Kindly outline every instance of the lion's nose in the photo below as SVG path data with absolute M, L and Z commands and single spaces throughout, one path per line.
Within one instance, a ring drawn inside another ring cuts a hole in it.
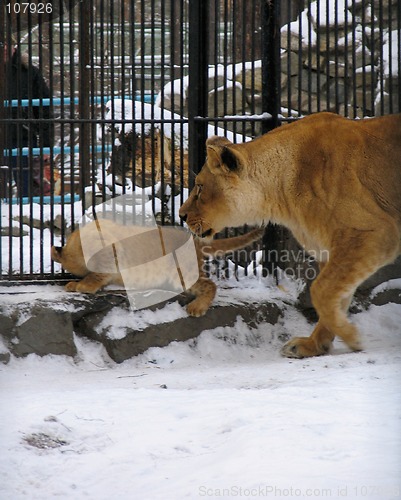
M 182 221 L 182 222 L 186 222 L 187 218 L 187 214 L 182 214 L 182 215 L 180 214 L 179 216 Z

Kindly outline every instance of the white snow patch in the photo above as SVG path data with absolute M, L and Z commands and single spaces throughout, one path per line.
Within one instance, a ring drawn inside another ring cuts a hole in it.
M 399 64 L 400 59 L 401 47 L 401 34 L 399 30 L 394 30 L 389 33 L 385 33 L 383 37 L 382 55 L 383 61 L 383 70 L 384 76 L 389 77 L 390 75 L 394 78 L 398 77 L 400 70 Z
M 377 500 L 398 498 L 401 485 L 401 395 L 399 389 L 401 378 L 401 305 L 389 304 L 381 307 L 375 306 L 352 317 L 363 333 L 365 352 L 350 353 L 341 342 L 336 342 L 333 355 L 303 360 L 281 359 L 279 352 L 282 334 L 308 335 L 312 327 L 292 306 L 288 306 L 283 320 L 277 325 L 264 324 L 253 330 L 239 320 L 233 328 L 224 327 L 204 332 L 196 339 L 149 350 L 142 355 L 118 365 L 111 362 L 102 346 L 76 338 L 80 354 L 75 362 L 66 357 L 49 356 L 42 358 L 32 355 L 24 359 L 12 359 L 8 365 L 0 367 L 1 406 L 0 463 L 2 498 L 38 500 L 61 498 L 108 500 L 112 498 L 131 499 L 237 498 L 246 497 L 289 498 L 310 498 L 312 490 L 316 498 L 360 497 Z M 121 326 L 115 317 L 117 330 Z
M 398 279 L 393 279 L 386 282 L 382 283 L 374 288 L 371 293 L 370 297 L 373 298 L 383 291 L 397 289 L 401 289 L 401 278 L 396 278 Z
M 309 11 L 313 20 L 317 25 L 324 26 L 342 26 L 346 24 L 351 25 L 353 16 L 348 10 L 352 7 L 352 3 L 347 0 L 328 0 L 326 1 L 316 1 L 310 4 Z

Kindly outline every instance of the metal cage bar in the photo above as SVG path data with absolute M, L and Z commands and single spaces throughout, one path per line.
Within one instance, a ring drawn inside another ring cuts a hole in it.
M 205 139 L 212 134 L 225 135 L 236 143 L 251 139 L 272 128 L 317 111 L 329 110 L 354 118 L 401 112 L 401 5 L 397 0 L 319 0 L 315 2 L 300 0 L 149 0 L 51 0 L 51 12 L 21 14 L 13 10 L 18 2 L 11 0 L 0 7 L 0 68 L 4 68 L 0 84 L 0 255 L 2 278 L 4 282 L 63 280 L 66 276 L 50 260 L 50 245 L 64 243 L 67 236 L 85 216 L 95 213 L 97 204 L 124 193 L 147 192 L 158 221 L 163 224 L 179 224 L 177 214 L 205 157 Z M 277 234 L 268 244 L 277 245 Z

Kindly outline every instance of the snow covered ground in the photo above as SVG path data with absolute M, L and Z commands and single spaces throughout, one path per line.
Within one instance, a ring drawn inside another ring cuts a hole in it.
M 352 316 L 363 332 L 365 351 L 352 354 L 338 341 L 332 355 L 302 361 L 280 358 L 280 333 L 307 334 L 312 326 L 292 307 L 288 308 L 282 323 L 274 326 L 264 324 L 253 330 L 238 320 L 235 327 L 206 331 L 194 340 L 153 349 L 120 365 L 113 364 L 100 346 L 78 339 L 79 359 L 59 357 L 12 359 L 9 364 L 0 366 L 1 419 L 0 500 L 69 498 L 74 499 L 107 500 L 112 499 L 171 500 L 209 498 L 362 498 L 386 500 L 401 498 L 401 305 L 370 306 L 370 310 Z
M 389 500 L 401 497 L 401 304 L 377 305 L 352 317 L 363 333 L 365 352 L 351 353 L 338 341 L 331 356 L 304 360 L 291 360 L 280 357 L 280 348 L 286 335 L 308 335 L 313 328 L 292 305 L 287 306 L 284 320 L 275 325 L 264 324 L 253 330 L 239 320 L 234 328 L 220 328 L 202 333 L 196 340 L 153 349 L 120 365 L 113 363 L 101 346 L 76 337 L 79 353 L 77 359 L 52 356 L 42 358 L 32 355 L 25 359 L 12 359 L 8 365 L 0 365 L 0 500 L 46 500 L 56 498 L 100 500 L 118 499 L 171 500 L 206 498 L 361 498 Z M 263 290 L 251 290 L 241 281 L 233 298 L 258 300 Z M 32 228 L 35 253 L 42 249 L 41 231 Z M 118 338 L 121 327 L 117 320 L 108 335 Z M 215 303 L 225 300 L 221 289 Z M 3 247 L 3 264 L 9 255 Z M 377 292 L 392 285 L 387 282 Z M 45 240 L 44 247 L 49 249 L 50 241 Z M 268 299 L 285 300 L 276 295 Z

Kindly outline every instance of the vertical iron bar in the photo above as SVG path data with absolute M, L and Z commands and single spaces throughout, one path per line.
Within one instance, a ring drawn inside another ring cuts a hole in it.
M 152 211 L 156 216 L 156 196 L 155 189 L 156 183 L 155 160 L 155 130 L 153 124 L 154 124 L 155 114 L 154 105 L 151 108 L 151 125 L 149 137 L 150 142 L 151 158 L 151 174 L 152 196 Z M 156 29 L 155 17 L 156 11 L 155 4 L 155 0 L 151 0 L 150 4 L 151 14 L 150 26 L 151 48 L 151 80 L 150 78 L 152 94 L 154 91 L 156 86 L 155 71 L 155 41 Z M 143 151 L 143 156 L 146 154 L 144 149 Z
M 90 66 L 87 70 L 89 73 L 89 81 L 88 85 L 90 97 L 90 107 L 88 111 L 92 120 L 96 119 L 96 105 L 95 101 L 96 89 L 95 84 L 96 80 L 95 76 L 96 60 L 95 62 L 96 46 L 96 39 L 95 30 L 96 20 L 94 14 L 96 12 L 94 9 L 93 0 L 88 1 L 90 5 L 89 16 L 90 20 L 88 28 L 89 34 L 90 45 L 92 49 L 90 52 Z M 96 185 L 97 163 L 97 154 L 92 150 L 88 167 L 90 174 L 90 181 L 92 190 L 91 197 L 88 196 L 91 205 L 95 208 L 96 202 Z M 91 144 L 93 148 L 97 143 L 96 130 L 96 126 L 93 121 L 89 126 L 90 145 Z
M 366 59 L 366 47 L 363 47 L 362 54 L 362 87 L 363 91 L 362 102 L 362 112 L 364 116 L 366 113 L 366 87 L 367 79 L 366 70 L 367 66 Z M 361 23 L 363 31 L 365 32 L 367 26 L 367 22 L 365 18 L 366 7 L 363 0 L 362 5 Z M 353 62 L 352 66 L 355 74 L 356 64 L 356 44 L 355 29 L 353 35 Z M 354 92 L 354 109 L 355 117 L 357 117 L 357 96 L 356 81 L 355 79 Z M 375 112 L 372 110 L 373 114 Z M 373 31 L 372 34 L 373 37 Z
M 106 105 L 105 96 L 109 95 L 106 89 L 105 80 L 105 67 L 106 65 L 105 60 L 106 46 L 105 27 L 104 25 L 106 8 L 105 10 L 104 0 L 100 0 L 98 7 L 98 16 L 96 29 L 98 46 L 97 57 L 98 62 L 100 58 L 100 67 L 98 71 L 99 94 L 101 98 L 101 115 L 103 121 L 106 113 Z M 102 121 L 101 127 L 102 163 L 102 170 L 100 183 L 102 187 L 102 200 L 104 203 L 106 196 L 106 156 L 105 152 L 106 140 L 106 127 L 104 122 Z
M 5 128 L 5 110 L 4 106 L 5 94 L 5 83 L 6 79 L 3 71 L 3 78 L 0 78 L 0 228 L 2 228 L 2 206 L 1 199 L 6 196 L 7 190 L 6 186 L 7 182 L 7 169 L 3 169 L 4 162 L 3 147 L 6 143 Z M 4 68 L 4 53 L 5 31 L 4 9 L 0 7 L 0 68 Z M 3 258 L 2 260 L 3 250 L 2 245 L 4 240 L 0 236 L 0 262 L 1 276 L 3 276 Z
M 5 139 L 5 124 L 3 121 L 5 118 L 5 109 L 4 105 L 5 97 L 5 90 L 6 78 L 2 77 L 4 78 L 0 78 L 0 145 L 6 144 Z M 5 13 L 4 8 L 0 8 L 0 68 L 4 68 L 4 55 L 5 31 Z M 6 195 L 5 182 L 7 176 L 0 170 L 0 198 Z M 0 166 L 4 165 L 3 148 L 4 147 L 0 147 Z
M 317 68 L 317 86 L 318 92 L 316 97 L 317 103 L 316 107 L 316 111 L 321 112 L 321 87 L 322 89 L 321 82 L 322 75 L 321 62 L 321 47 L 320 43 L 321 37 L 320 33 L 321 33 L 319 21 L 320 19 L 320 2 L 316 2 L 316 15 L 317 19 L 316 36 L 316 46 Z
M 387 31 L 388 41 L 388 73 L 384 75 L 385 78 L 388 77 L 387 84 L 387 88 L 383 89 L 389 94 L 389 99 L 388 101 L 389 105 L 387 110 L 385 111 L 391 114 L 394 113 L 393 104 L 394 106 L 393 91 L 393 70 L 392 66 L 393 56 L 392 31 L 392 23 L 391 4 L 389 1 L 387 14 L 388 18 L 388 27 Z M 384 5 L 383 8 L 384 11 Z
M 160 124 L 159 132 L 154 141 L 158 141 L 157 147 L 158 151 L 158 165 L 155 165 L 156 169 L 159 169 L 159 178 L 162 203 L 161 206 L 161 224 L 164 225 L 166 221 L 166 216 L 168 211 L 165 202 L 165 152 L 164 148 L 165 140 L 165 124 L 163 120 Z M 164 95 L 166 80 L 171 80 L 173 73 L 171 70 L 171 60 L 170 63 L 170 74 L 166 75 L 167 71 L 165 55 L 166 57 L 166 46 L 165 42 L 166 38 L 166 34 L 165 23 L 163 22 L 160 27 L 160 87 L 161 105 L 161 119 L 164 120 L 164 109 L 165 105 L 164 100 Z M 161 19 L 166 19 L 166 11 L 164 2 L 163 1 L 160 7 Z M 171 153 L 174 157 L 174 144 L 172 141 L 171 146 Z M 170 20 L 170 25 L 168 29 L 168 33 L 171 34 L 171 18 Z M 170 123 L 172 132 L 174 128 L 174 123 Z M 171 138 L 174 139 L 173 131 Z M 154 125 L 151 130 L 155 130 Z
M 340 105 L 339 100 L 339 87 L 338 82 L 339 84 L 338 71 L 339 56 L 338 47 L 338 32 L 339 28 L 338 21 L 338 0 L 335 0 L 334 3 L 335 7 L 334 18 L 334 75 L 335 73 L 334 80 L 334 102 L 333 104 L 335 113 L 339 113 L 339 109 Z
M 48 53 L 49 75 L 49 95 L 50 99 L 49 108 L 49 114 L 54 120 L 54 108 L 53 104 L 54 92 L 54 54 L 55 50 L 54 43 L 54 31 L 53 16 L 51 13 L 49 17 L 49 22 L 47 27 L 48 31 L 49 55 Z M 53 159 L 54 155 L 54 141 L 55 137 L 54 124 L 53 125 L 53 131 L 51 135 L 49 165 L 50 173 L 49 171 L 50 179 L 50 195 L 51 199 L 50 208 L 50 218 L 52 222 L 55 218 L 54 209 L 54 201 L 55 187 L 53 170 L 54 172 L 54 163 Z M 50 243 L 52 247 L 54 244 L 54 233 L 51 231 L 50 238 Z M 51 261 L 50 267 L 51 265 L 50 272 L 53 279 L 54 277 L 54 271 L 53 264 Z M 51 125 L 49 122 L 48 126 L 50 129 Z
M 208 47 L 209 21 L 209 0 L 190 0 L 189 17 L 189 75 L 188 106 L 189 128 L 189 170 L 194 172 L 198 172 L 204 163 L 205 157 L 205 143 L 207 136 L 207 121 L 197 121 L 195 117 L 203 117 L 207 116 L 208 102 L 208 88 L 207 84 L 208 76 L 208 56 L 209 52 Z M 189 182 L 193 181 L 190 174 Z
M 224 13 L 223 18 L 224 28 L 223 61 L 224 73 L 223 71 L 224 77 L 223 92 L 224 92 L 222 112 L 219 108 L 219 99 L 217 91 L 215 93 L 216 98 L 215 103 L 215 114 L 225 116 L 227 113 L 227 87 L 229 71 L 228 72 L 229 63 L 233 62 L 229 54 L 229 47 L 227 34 L 229 33 L 230 7 L 228 0 L 224 0 Z M 228 128 L 228 124 L 225 120 L 223 123 L 217 123 L 218 128 L 224 128 L 225 135 L 227 135 Z M 236 34 L 235 25 L 233 22 L 232 29 L 232 39 L 233 43 L 232 47 L 236 47 L 234 41 Z M 230 0 L 231 3 L 235 2 L 235 0 Z M 236 5 L 233 5 L 233 9 L 235 9 Z
M 185 110 L 184 95 L 184 90 L 185 86 L 184 81 L 184 75 L 186 75 L 186 69 L 183 68 L 188 64 L 188 26 L 188 9 L 185 9 L 184 0 L 180 0 L 179 5 L 179 17 L 181 28 L 179 32 L 179 44 L 180 50 L 179 54 L 180 68 L 179 77 L 180 81 L 179 86 L 179 112 L 181 116 L 187 114 Z M 184 124 L 180 123 L 180 134 L 181 138 L 180 143 L 180 185 L 184 187 L 185 181 L 189 179 L 189 170 L 184 168 L 184 160 L 185 156 L 184 151 Z M 181 192 L 180 197 L 180 204 L 184 203 L 184 190 L 180 189 Z M 173 88 L 172 90 L 172 96 L 173 94 Z
M 262 121 L 262 133 L 266 133 L 279 125 L 280 99 L 280 0 L 263 0 L 262 9 L 262 111 L 270 114 L 272 118 L 267 118 Z M 263 238 L 264 249 L 278 249 L 283 236 L 283 230 L 269 223 Z M 277 269 L 279 262 L 272 259 L 267 261 L 265 253 L 264 264 L 264 269 L 277 278 Z
M 383 4 L 382 0 L 378 0 L 378 27 L 379 37 L 378 50 L 379 54 L 378 75 L 378 79 L 377 84 L 379 91 L 380 96 L 378 110 L 381 117 L 384 113 L 384 90 L 385 80 L 384 69 L 383 52 L 384 38 L 383 13 Z M 374 86 L 372 77 L 371 92 L 372 96 L 371 103 L 372 101 L 371 108 L 374 109 L 374 91 L 373 93 Z M 389 45 L 391 45 L 391 41 L 389 39 Z M 373 73 L 373 67 L 372 69 L 372 75 Z M 391 33 L 388 31 L 389 35 Z
M 287 58 L 286 70 L 287 72 L 287 115 L 291 117 L 291 110 L 292 98 L 291 100 L 292 92 L 292 66 L 294 59 L 293 54 L 290 48 L 291 41 L 291 37 L 290 20 L 288 20 L 287 25 L 287 35 L 286 44 L 288 48 L 286 56 Z M 289 3 L 292 0 L 288 0 Z
M 370 7 L 371 9 L 370 15 L 371 19 L 370 21 L 371 31 L 371 39 L 370 54 L 371 52 L 370 61 L 370 74 L 369 83 L 371 91 L 371 98 L 367 104 L 372 111 L 373 115 L 377 114 L 374 103 L 374 92 L 375 86 L 374 76 L 376 73 L 376 67 L 375 54 L 377 50 L 377 42 L 375 36 L 377 25 L 376 27 L 377 11 L 377 4 L 372 2 Z M 377 69 L 377 78 L 381 77 L 380 76 L 380 69 L 378 64 Z
M 262 11 L 262 111 L 269 113 L 271 117 L 262 121 L 262 132 L 265 133 L 279 125 L 280 101 L 280 0 L 263 0 Z
M 68 84 L 69 86 L 70 96 L 69 114 L 68 118 L 72 119 L 75 115 L 75 105 L 74 101 L 76 89 L 76 85 L 74 77 L 76 72 L 75 57 L 75 50 L 76 44 L 74 43 L 76 39 L 75 26 L 76 13 L 72 6 L 72 0 L 69 0 L 70 4 L 68 33 L 68 51 L 69 65 L 68 70 L 69 80 Z M 76 192 L 77 186 L 76 187 L 75 179 L 76 157 L 72 149 L 69 157 L 70 159 L 70 191 L 73 196 Z M 71 122 L 69 125 L 70 145 L 73 149 L 75 145 L 76 136 L 75 129 L 75 122 Z M 72 195 L 70 205 L 72 230 L 75 230 L 75 204 L 72 203 L 73 197 Z M 64 27 L 63 29 L 63 35 L 64 33 Z
M 330 98 L 331 100 L 330 75 L 330 58 L 327 58 L 326 65 L 326 110 L 329 111 L 331 110 L 331 103 Z M 325 21 L 326 27 L 330 26 L 330 0 L 326 0 L 326 12 Z M 330 48 L 331 50 L 330 37 L 330 30 L 326 28 L 325 43 L 327 52 Z
M 401 87 L 401 50 L 399 49 L 401 46 L 401 2 L 397 2 L 397 45 L 398 49 L 397 54 L 397 63 L 396 63 L 398 79 L 397 80 L 398 85 L 398 89 Z M 401 112 L 401 92 L 398 90 L 398 98 L 396 101 L 397 112 Z
M 80 2 L 79 42 L 80 44 L 79 52 L 80 56 L 79 65 L 79 73 L 80 77 L 79 84 L 79 113 L 80 121 L 79 154 L 79 159 L 81 174 L 81 194 L 83 203 L 85 206 L 84 197 L 85 187 L 89 186 L 90 180 L 90 123 L 84 120 L 89 120 L 89 68 L 88 70 L 90 56 L 89 37 L 90 7 L 89 2 Z
M 308 43 L 307 58 L 308 64 L 307 62 L 308 70 L 307 68 L 308 80 L 307 86 L 308 90 L 308 101 L 307 105 L 309 115 L 313 110 L 313 97 L 314 99 L 312 88 L 312 68 L 311 70 L 312 62 L 312 47 L 310 42 Z M 312 38 L 312 31 L 313 31 L 311 18 L 309 16 L 308 20 L 308 24 L 307 28 L 308 38 L 309 42 Z M 303 88 L 301 88 L 299 93 L 303 93 Z M 316 2 L 317 5 L 320 2 Z M 300 67 L 300 73 L 302 70 Z

